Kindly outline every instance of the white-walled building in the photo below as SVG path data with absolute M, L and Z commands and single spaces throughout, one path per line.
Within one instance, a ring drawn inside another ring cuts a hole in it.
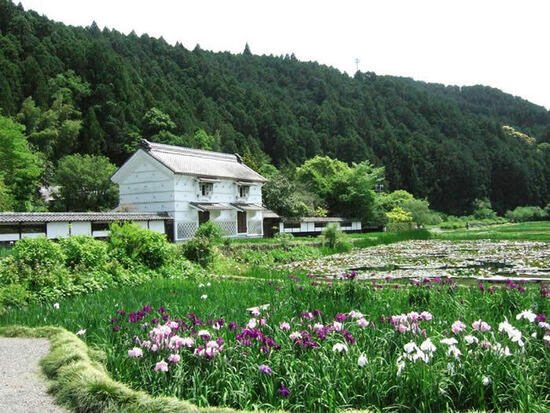
M 290 233 L 299 236 L 316 235 L 320 234 L 327 225 L 331 224 L 335 224 L 340 231 L 347 232 L 362 232 L 362 225 L 360 219 L 333 217 L 303 217 L 299 219 L 284 219 L 279 222 L 279 233 Z
M 112 177 L 113 181 L 119 185 L 120 207 L 132 211 L 152 213 L 166 213 L 174 219 L 174 226 L 168 230 L 173 232 L 173 239 L 177 241 L 191 238 L 201 223 L 211 220 L 218 224 L 228 237 L 259 237 L 263 236 L 263 227 L 262 186 L 267 180 L 243 163 L 241 156 L 154 143 L 143 140 L 142 147 L 136 151 Z
M 142 227 L 165 234 L 165 223 L 171 219 L 164 214 L 154 213 L 95 212 L 41 212 L 37 213 L 19 212 L 1 212 L 0 217 L 0 242 L 13 242 L 23 238 L 30 238 L 45 237 L 49 239 L 57 239 L 74 235 L 86 235 L 98 238 L 106 238 L 109 234 L 109 225 L 116 222 L 132 222 Z

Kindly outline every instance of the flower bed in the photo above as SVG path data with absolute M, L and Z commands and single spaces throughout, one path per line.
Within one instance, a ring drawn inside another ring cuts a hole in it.
M 132 311 L 117 310 L 111 320 L 112 350 L 109 355 L 109 369 L 120 379 L 139 389 L 144 389 L 155 395 L 173 395 L 201 405 L 225 405 L 242 408 L 285 409 L 296 411 L 323 411 L 339 408 L 400 408 L 410 405 L 414 410 L 469 409 L 520 409 L 527 403 L 548 407 L 544 395 L 549 392 L 550 326 L 546 319 L 548 290 L 546 286 L 525 288 L 514 283 L 491 289 L 473 287 L 457 289 L 450 281 L 437 279 L 398 289 L 389 284 L 357 285 L 349 275 L 343 282 L 322 284 L 294 277 L 284 286 L 271 286 L 278 294 L 272 303 L 249 303 L 259 305 L 250 307 L 242 305 L 239 321 L 210 315 L 203 317 L 194 313 L 176 314 L 163 307 L 153 308 L 148 305 Z M 320 302 L 335 294 L 341 299 L 347 295 L 356 304 L 358 295 L 364 304 L 346 311 L 329 312 L 307 306 L 313 304 L 311 298 L 317 296 Z M 383 303 L 382 296 L 389 293 L 408 302 L 411 311 L 393 314 L 391 305 L 381 310 L 372 305 Z M 496 303 L 501 303 L 501 312 L 487 321 L 479 317 Z M 431 307 L 448 306 L 448 313 L 431 314 Z M 304 293 L 302 308 L 289 298 Z

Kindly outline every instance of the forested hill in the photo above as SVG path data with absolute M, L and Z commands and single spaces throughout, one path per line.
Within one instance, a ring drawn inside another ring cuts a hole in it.
M 60 157 L 69 153 L 103 153 L 119 165 L 134 150 L 141 137 L 176 143 L 202 129 L 220 140 L 214 149 L 244 154 L 259 165 L 268 154 L 275 166 L 299 164 L 317 154 L 324 154 L 349 162 L 368 159 L 385 167 L 388 187 L 406 189 L 417 196 L 429 198 L 434 208 L 453 213 L 466 212 L 476 198 L 490 197 L 495 209 L 502 211 L 520 205 L 544 205 L 550 201 L 550 115 L 544 108 L 488 87 L 449 87 L 371 73 L 358 73 L 352 77 L 320 64 L 300 62 L 293 57 L 254 56 L 247 47 L 241 55 L 208 52 L 197 47 L 191 51 L 178 44 L 173 47 L 161 39 L 100 29 L 94 24 L 87 28 L 73 27 L 51 21 L 6 0 L 0 0 L 0 105 L 4 116 L 10 116 L 26 126 L 30 141 L 54 165 Z M 66 126 L 63 119 L 74 122 Z

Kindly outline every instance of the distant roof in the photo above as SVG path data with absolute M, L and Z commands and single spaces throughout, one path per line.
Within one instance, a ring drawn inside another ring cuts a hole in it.
M 277 213 L 271 210 L 265 209 L 262 215 L 264 219 L 267 218 L 271 218 L 275 219 L 282 218 Z
M 165 220 L 170 218 L 167 214 L 155 213 L 109 212 L 43 212 L 32 213 L 24 212 L 2 212 L 0 215 L 0 223 L 38 222 L 67 222 L 86 221 L 105 222 L 128 221 L 138 221 Z
M 299 219 L 284 219 L 285 222 L 326 222 L 324 223 L 333 222 L 357 222 L 361 220 L 357 218 L 353 218 L 331 217 L 303 217 Z
M 177 174 L 191 175 L 199 177 L 226 178 L 249 182 L 268 182 L 265 178 L 244 164 L 240 156 L 235 154 L 229 154 L 170 145 L 155 143 L 142 139 L 142 149 L 165 166 Z

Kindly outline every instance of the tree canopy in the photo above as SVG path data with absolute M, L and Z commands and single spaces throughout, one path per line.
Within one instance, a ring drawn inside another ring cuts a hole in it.
M 74 154 L 65 156 L 61 159 L 56 170 L 54 181 L 60 187 L 55 197 L 54 208 L 63 211 L 100 211 L 112 209 L 118 204 L 118 189 L 109 179 L 118 168 L 105 157 L 99 156 Z
M 51 21 L 6 0 L 0 0 L 0 106 L 3 116 L 13 118 L 25 125 L 28 142 L 44 161 L 43 181 L 48 184 L 57 163 L 64 156 L 76 153 L 107 156 L 117 166 L 126 160 L 143 137 L 161 142 L 193 145 L 244 155 L 259 167 L 266 158 L 279 168 L 298 165 L 317 156 L 336 159 L 347 165 L 369 161 L 376 166 L 385 168 L 385 188 L 389 190 L 404 189 L 419 199 L 427 199 L 435 209 L 455 214 L 472 213 L 474 200 L 488 198 L 495 210 L 502 213 L 519 205 L 546 205 L 550 200 L 550 155 L 546 145 L 550 142 L 550 113 L 544 108 L 492 88 L 483 86 L 459 87 L 419 82 L 412 79 L 358 72 L 353 76 L 314 62 L 301 62 L 294 56 L 254 56 L 248 46 L 239 54 L 209 52 L 197 46 L 192 50 L 147 35 L 123 34 L 115 30 L 101 29 L 95 24 L 88 27 L 73 27 Z M 5 173 L 4 181 L 17 200 L 23 195 L 13 190 L 11 178 Z

